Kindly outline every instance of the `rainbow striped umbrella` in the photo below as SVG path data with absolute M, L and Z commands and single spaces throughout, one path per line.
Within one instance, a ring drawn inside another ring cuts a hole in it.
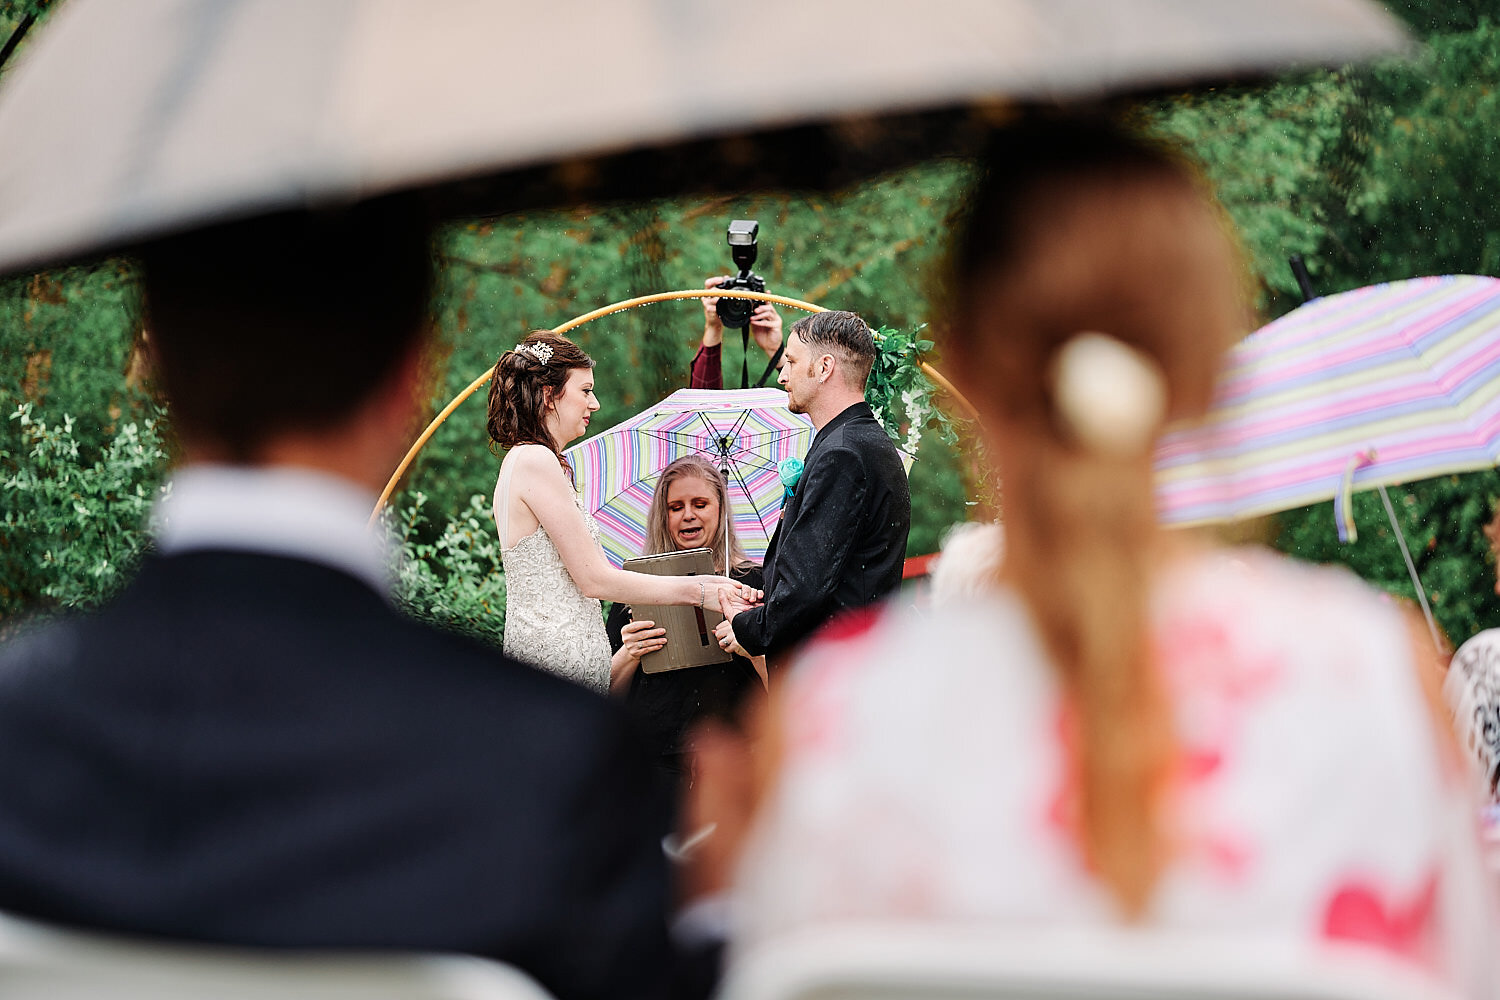
M 773 387 L 736 390 L 679 390 L 651 408 L 567 450 L 585 506 L 599 522 L 604 550 L 616 564 L 642 553 L 646 538 L 646 521 L 659 474 L 670 462 L 689 454 L 700 454 L 727 472 L 731 513 L 740 540 L 748 555 L 761 560 L 780 516 L 784 490 L 776 465 L 785 458 L 804 458 L 815 434 L 814 426 L 805 416 L 789 412 L 786 392 Z
M 1500 279 L 1462 275 L 1411 279 L 1367 287 L 1311 301 L 1246 338 L 1230 354 L 1214 410 L 1204 424 L 1167 433 L 1156 456 L 1158 506 L 1165 522 L 1185 525 L 1231 521 L 1334 499 L 1342 538 L 1353 537 L 1347 497 L 1352 489 L 1387 485 L 1495 466 L 1500 459 Z

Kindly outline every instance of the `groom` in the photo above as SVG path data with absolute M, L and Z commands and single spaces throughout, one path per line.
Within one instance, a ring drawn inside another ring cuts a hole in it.
M 768 549 L 764 563 L 765 599 L 762 605 L 726 604 L 718 634 L 722 646 L 752 655 L 765 654 L 773 671 L 797 645 L 836 614 L 876 602 L 896 589 L 901 578 L 910 519 L 910 494 L 899 454 L 865 401 L 864 389 L 877 353 L 872 334 L 862 319 L 851 312 L 831 311 L 811 315 L 795 323 L 787 340 L 779 382 L 787 388 L 791 411 L 807 414 L 818 431 Z

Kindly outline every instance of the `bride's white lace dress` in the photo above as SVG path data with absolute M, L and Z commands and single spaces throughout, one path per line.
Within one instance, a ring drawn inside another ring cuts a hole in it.
M 585 596 L 574 582 L 547 531 L 541 526 L 505 549 L 510 465 L 504 465 L 495 489 L 493 511 L 502 547 L 502 560 L 506 577 L 506 612 L 503 647 L 506 654 L 605 694 L 608 690 L 611 654 L 599 601 Z M 595 543 L 599 538 L 598 526 L 575 496 Z

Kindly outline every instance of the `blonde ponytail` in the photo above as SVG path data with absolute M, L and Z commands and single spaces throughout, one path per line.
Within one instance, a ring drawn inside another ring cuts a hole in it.
M 1032 616 L 1066 700 L 1075 833 L 1086 861 L 1128 918 L 1142 916 L 1170 856 L 1166 809 L 1176 748 L 1172 706 L 1152 648 L 1149 606 L 1162 539 L 1154 508 L 1152 450 L 1164 421 L 1200 416 L 1209 405 L 1222 353 L 1247 326 L 1240 262 L 1196 176 L 1180 159 L 1105 122 L 1037 121 L 1006 129 L 996 138 L 958 236 L 947 284 L 958 296 L 944 357 L 977 404 L 1002 476 L 1007 546 L 1003 573 Z
M 1051 367 L 1051 419 L 1026 438 L 1034 450 L 1029 475 L 1006 487 L 1010 523 L 1027 526 L 1010 553 L 1018 583 L 1061 680 L 1076 722 L 1072 734 L 1077 833 L 1089 865 L 1113 891 L 1126 915 L 1139 916 L 1167 859 L 1158 817 L 1173 752 L 1169 706 L 1150 656 L 1148 632 L 1151 557 L 1157 532 L 1149 451 L 1165 409 L 1165 386 L 1160 371 L 1148 357 L 1111 338 L 1091 333 L 1072 338 L 1058 351 Z

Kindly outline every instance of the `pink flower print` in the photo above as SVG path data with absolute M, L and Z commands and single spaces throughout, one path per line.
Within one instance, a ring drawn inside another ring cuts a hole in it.
M 829 752 L 838 744 L 853 672 L 873 655 L 871 643 L 876 627 L 883 619 L 882 611 L 872 606 L 838 616 L 816 634 L 804 655 L 795 691 L 796 710 L 788 713 L 786 753 L 791 757 L 812 756 Z
M 1434 953 L 1436 905 L 1440 879 L 1434 869 L 1411 896 L 1404 900 L 1393 900 L 1368 883 L 1353 879 L 1336 888 L 1325 906 L 1322 934 L 1326 939 L 1368 944 L 1432 969 L 1438 966 Z
M 1087 860 L 1081 847 L 1082 776 L 1080 772 L 1079 741 L 1079 723 L 1076 711 L 1068 701 L 1063 700 L 1058 703 L 1053 724 L 1054 739 L 1058 748 L 1059 771 L 1056 784 L 1046 801 L 1043 816 L 1044 835 L 1065 843 L 1074 854 L 1079 864 L 1087 866 Z
M 1153 645 L 1153 653 L 1170 685 L 1179 692 L 1205 692 L 1217 697 L 1228 705 L 1255 699 L 1274 689 L 1284 674 L 1283 665 L 1275 655 L 1264 653 L 1253 654 L 1235 640 L 1235 635 L 1226 623 L 1206 616 L 1169 623 L 1165 634 L 1156 635 Z

